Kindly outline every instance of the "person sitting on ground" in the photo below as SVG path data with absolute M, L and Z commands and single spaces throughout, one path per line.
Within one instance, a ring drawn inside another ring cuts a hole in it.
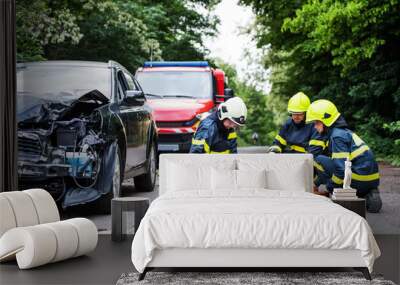
M 378 190 L 379 182 L 379 176 L 378 165 L 371 150 L 365 142 L 356 134 L 347 128 L 347 123 L 334 104 L 328 100 L 321 99 L 314 102 L 309 106 L 306 116 L 306 123 L 314 122 L 315 129 L 321 134 L 326 134 L 328 141 L 328 152 L 331 156 L 319 155 L 314 158 L 314 166 L 317 171 L 317 178 L 314 182 L 314 192 L 319 192 L 318 188 L 321 184 L 325 184 L 328 191 L 332 193 L 333 189 L 342 187 L 344 177 L 345 163 L 346 159 L 350 160 L 352 164 L 351 169 L 352 171 L 350 187 L 357 190 L 357 196 L 366 199 L 366 207 L 368 212 L 375 213 L 379 212 L 382 206 L 381 198 Z
M 245 104 L 242 99 L 238 97 L 234 97 L 219 105 L 216 111 L 201 121 L 196 132 L 193 137 L 190 153 L 206 153 L 210 154 L 215 153 L 225 154 L 232 153 L 237 153 L 237 134 L 235 130 L 239 127 L 244 125 L 247 117 L 247 109 Z

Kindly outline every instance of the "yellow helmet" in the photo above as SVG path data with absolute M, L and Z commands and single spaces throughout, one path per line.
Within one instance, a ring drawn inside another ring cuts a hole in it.
M 310 104 L 310 100 L 307 95 L 306 96 L 303 92 L 299 92 L 297 93 L 289 99 L 288 105 L 287 109 L 289 113 L 299 113 L 306 112 Z
M 337 120 L 340 115 L 340 114 L 337 109 L 337 108 L 331 101 L 323 99 L 321 99 L 313 102 L 309 107 L 307 111 L 306 118 L 306 123 L 318 120 L 322 122 L 325 126 L 329 127 Z

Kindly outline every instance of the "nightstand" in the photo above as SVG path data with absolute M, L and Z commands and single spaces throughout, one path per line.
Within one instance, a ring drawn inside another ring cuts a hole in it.
M 141 221 L 145 214 L 148 208 L 150 203 L 149 198 L 145 197 L 120 197 L 116 198 L 113 198 L 111 202 L 111 211 L 112 227 L 111 236 L 113 241 L 121 241 L 125 239 L 129 235 L 133 236 L 137 230 Z
M 340 199 L 332 199 L 333 202 L 338 204 L 345 208 L 350 210 L 358 214 L 364 218 L 366 217 L 366 200 L 362 198 L 355 198 L 350 200 Z

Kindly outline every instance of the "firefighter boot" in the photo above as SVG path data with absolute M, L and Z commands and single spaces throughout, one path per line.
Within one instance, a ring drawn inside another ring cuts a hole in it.
M 366 208 L 368 212 L 373 213 L 377 213 L 381 210 L 382 206 L 382 201 L 378 189 L 371 189 L 366 195 L 365 197 L 366 201 Z

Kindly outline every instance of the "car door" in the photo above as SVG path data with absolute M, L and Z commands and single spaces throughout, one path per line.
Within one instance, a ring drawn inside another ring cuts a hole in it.
M 142 143 L 144 147 L 149 146 L 149 140 L 151 137 L 151 132 L 150 134 L 152 119 L 151 110 L 146 103 L 146 99 L 144 97 L 144 100 L 143 104 L 138 112 L 140 118 L 139 120 L 141 125 L 142 135 Z M 131 74 L 125 73 L 128 82 L 129 82 L 134 85 L 135 90 L 142 90 L 139 84 L 136 80 Z
M 125 101 L 126 95 L 126 91 L 131 88 L 128 83 L 122 70 L 117 70 L 118 92 L 118 96 L 119 113 L 124 125 L 126 133 L 127 138 L 126 155 L 126 165 L 125 172 L 128 173 L 133 169 L 145 161 L 145 154 L 143 149 L 141 124 L 140 123 L 140 112 L 141 106 L 129 104 Z

